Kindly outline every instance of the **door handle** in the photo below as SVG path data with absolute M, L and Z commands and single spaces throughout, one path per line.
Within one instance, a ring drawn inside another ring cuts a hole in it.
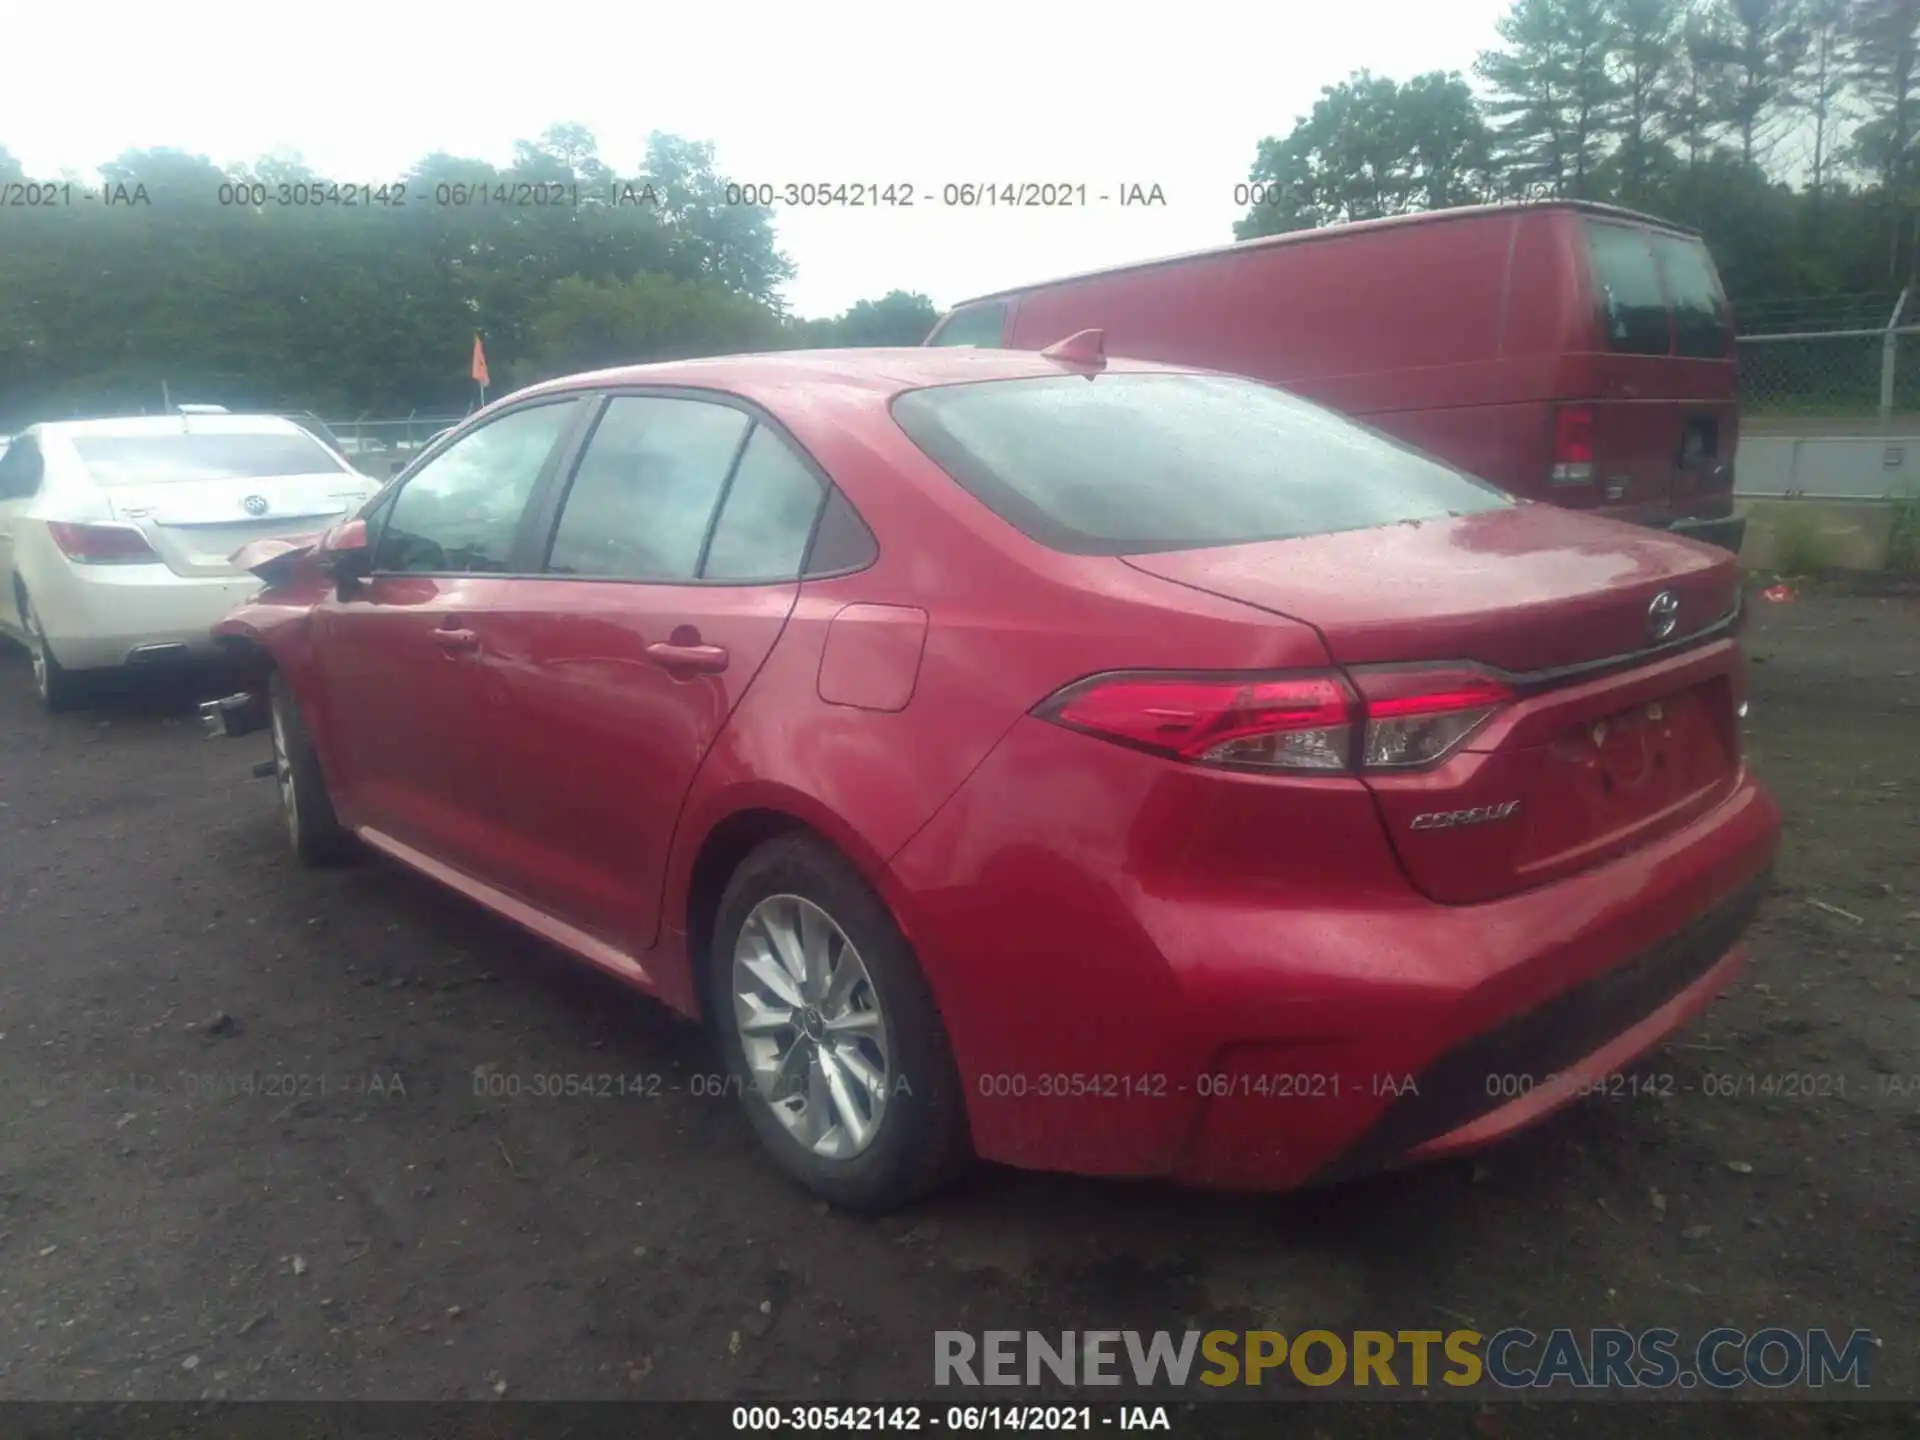
M 478 635 L 469 629 L 449 628 L 439 628 L 432 631 L 434 643 L 444 650 L 450 653 L 470 651 L 478 648 Z
M 658 642 L 646 646 L 645 652 L 648 658 L 661 667 L 671 670 L 687 670 L 703 673 L 718 673 L 725 670 L 729 661 L 728 652 L 723 647 L 704 644 L 677 644 Z

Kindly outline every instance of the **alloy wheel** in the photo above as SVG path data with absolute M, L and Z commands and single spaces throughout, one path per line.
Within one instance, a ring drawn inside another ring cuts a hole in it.
M 815 903 L 790 893 L 764 898 L 746 917 L 735 944 L 732 966 L 732 1005 L 744 1056 L 761 1099 L 800 1145 L 825 1159 L 848 1160 L 867 1150 L 880 1130 L 892 1077 L 886 1024 L 872 980 L 855 946 L 831 916 Z

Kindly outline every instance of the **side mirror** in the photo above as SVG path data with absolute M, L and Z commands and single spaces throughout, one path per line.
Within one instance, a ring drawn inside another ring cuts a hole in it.
M 318 556 L 323 569 L 338 582 L 344 583 L 361 578 L 371 572 L 373 558 L 364 519 L 354 518 L 345 522 L 326 534 L 318 546 Z

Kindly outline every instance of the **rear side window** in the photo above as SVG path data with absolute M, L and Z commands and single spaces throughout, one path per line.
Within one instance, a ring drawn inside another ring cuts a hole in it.
M 342 473 L 343 465 L 309 434 L 301 431 L 289 433 L 185 433 L 136 436 L 76 436 L 71 442 L 96 484 L 108 486 Z
M 1515 503 L 1500 490 L 1322 408 L 1256 382 L 1224 377 L 1157 373 L 1046 377 L 922 389 L 895 398 L 892 415 L 917 445 L 973 495 L 1032 539 L 1067 553 L 1113 555 L 1233 545 L 1497 510 Z
M 1654 233 L 1650 243 L 1661 268 L 1673 309 L 1674 350 L 1681 356 L 1700 358 L 1723 358 L 1728 354 L 1732 329 L 1724 295 L 1704 243 L 1686 237 Z
M 1587 227 L 1600 315 L 1610 349 L 1619 353 L 1668 355 L 1671 341 L 1666 300 L 1647 232 L 1624 225 L 1590 222 Z
M 798 578 L 823 496 L 821 484 L 779 436 L 764 426 L 756 426 L 740 459 L 710 540 L 701 578 L 742 583 L 790 580 Z
M 0 446 L 0 499 L 22 498 L 34 494 L 38 489 L 43 477 L 43 464 L 37 444 L 31 437 L 22 437 Z
M 986 348 L 1002 348 L 1007 309 L 1004 303 L 993 303 L 955 311 L 926 343 L 937 346 L 970 346 Z

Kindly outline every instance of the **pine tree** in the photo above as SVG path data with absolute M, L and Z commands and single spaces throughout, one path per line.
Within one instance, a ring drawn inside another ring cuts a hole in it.
M 1679 0 L 1612 0 L 1611 9 L 1615 32 L 1609 63 L 1618 93 L 1620 197 L 1629 203 L 1642 203 L 1649 188 L 1653 157 L 1659 142 L 1667 80 L 1675 64 L 1675 38 L 1680 19 Z
M 1615 29 L 1609 0 L 1519 0 L 1497 27 L 1505 48 L 1484 53 L 1475 68 L 1495 93 L 1487 109 L 1495 121 L 1496 157 L 1515 193 L 1586 196 L 1594 173 L 1604 155 L 1620 92 L 1607 66 Z

